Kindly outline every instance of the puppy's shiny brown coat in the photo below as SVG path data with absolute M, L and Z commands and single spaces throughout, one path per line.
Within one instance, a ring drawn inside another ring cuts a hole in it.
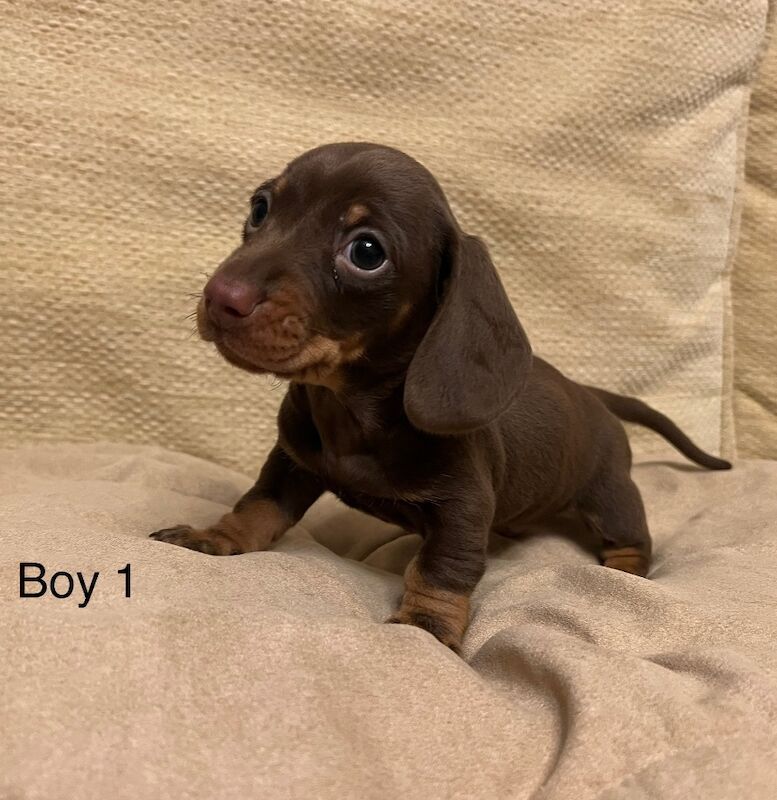
M 181 526 L 151 534 L 154 538 L 213 554 L 231 554 L 264 548 L 296 522 L 323 492 L 329 489 L 350 505 L 424 536 L 423 546 L 407 570 L 405 595 L 392 621 L 420 626 L 458 650 L 468 621 L 469 597 L 484 571 L 488 529 L 510 528 L 575 508 L 599 536 L 603 564 L 643 576 L 648 572 L 651 545 L 641 498 L 630 476 L 631 452 L 620 418 L 650 426 L 701 465 L 718 470 L 731 466 L 699 450 L 670 420 L 641 402 L 574 383 L 533 353 L 483 243 L 461 231 L 437 182 L 425 168 L 398 150 L 371 144 L 349 143 L 324 146 L 304 154 L 254 194 L 242 244 L 223 262 L 205 288 L 198 310 L 199 331 L 234 365 L 256 372 L 270 372 L 291 381 L 278 418 L 279 436 L 255 485 L 221 521 L 203 531 Z

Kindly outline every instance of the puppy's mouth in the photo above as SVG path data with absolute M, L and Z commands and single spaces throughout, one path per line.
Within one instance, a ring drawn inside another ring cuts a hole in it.
M 322 360 L 316 360 L 316 348 L 312 339 L 307 341 L 305 345 L 295 349 L 286 356 L 259 354 L 253 352 L 245 353 L 239 342 L 231 341 L 232 337 L 224 333 L 217 333 L 213 341 L 220 354 L 230 363 L 244 370 L 259 374 L 271 373 L 280 378 L 291 379 L 308 369 L 323 366 Z
M 301 318 L 291 315 L 275 321 L 266 320 L 232 329 L 226 329 L 215 325 L 209 318 L 203 302 L 199 302 L 197 310 L 197 327 L 202 340 L 213 342 L 224 359 L 235 366 L 249 372 L 257 374 L 272 374 L 282 379 L 326 385 L 331 382 L 331 377 L 343 363 L 354 360 L 361 355 L 361 349 L 354 339 L 339 341 L 308 330 Z

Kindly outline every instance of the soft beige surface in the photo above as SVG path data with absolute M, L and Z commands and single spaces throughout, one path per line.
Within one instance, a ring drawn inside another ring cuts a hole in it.
M 539 352 L 578 379 L 639 394 L 676 418 L 708 449 L 718 450 L 729 397 L 723 397 L 725 269 L 730 249 L 741 117 L 765 22 L 767 0 L 628 0 L 501 3 L 340 0 L 324 3 L 1 2 L 4 89 L 0 96 L 0 372 L 3 376 L 0 434 L 8 444 L 47 439 L 131 441 L 164 444 L 253 472 L 274 436 L 273 414 L 281 394 L 225 365 L 189 335 L 190 294 L 236 242 L 251 190 L 297 153 L 326 141 L 361 138 L 397 145 L 423 160 L 442 181 L 465 227 L 488 241 L 512 298 Z
M 657 546 L 653 581 L 603 569 L 571 542 L 550 534 L 517 541 L 496 538 L 487 575 L 474 598 L 474 617 L 461 660 L 420 630 L 380 624 L 399 595 L 399 571 L 411 555 L 415 541 L 329 502 L 268 552 L 229 558 L 208 557 L 146 539 L 150 529 L 184 520 L 203 524 L 220 514 L 249 482 L 234 472 L 159 449 L 98 445 L 31 448 L 0 453 L 0 592 L 0 799 L 9 800 L 61 798 L 155 800 L 282 798 L 441 798 L 678 798 L 773 800 L 777 783 L 777 526 L 777 462 L 741 462 L 732 473 L 705 473 L 683 465 L 649 464 L 637 468 Z M 21 599 L 16 594 L 20 560 L 41 561 L 50 570 L 101 571 L 90 606 L 78 610 L 73 600 Z M 125 600 L 117 568 L 132 564 L 133 597 Z
M 743 455 L 777 458 L 777 46 L 773 29 L 771 40 L 752 99 L 747 148 L 747 177 L 739 244 L 734 274 L 735 352 L 734 364 L 736 429 L 737 445 Z

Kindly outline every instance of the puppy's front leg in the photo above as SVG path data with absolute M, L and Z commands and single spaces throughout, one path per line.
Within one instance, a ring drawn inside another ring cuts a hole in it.
M 204 529 L 196 529 L 184 524 L 151 533 L 151 538 L 212 555 L 233 555 L 265 549 L 298 521 L 324 490 L 317 476 L 296 466 L 280 446 L 276 445 L 271 452 L 256 483 L 237 503 L 232 511 L 226 514 L 215 524 Z
M 386 622 L 415 625 L 431 633 L 442 643 L 458 653 L 469 621 L 469 598 L 485 570 L 487 541 L 491 514 L 484 510 L 481 525 L 472 528 L 462 527 L 461 519 L 450 521 L 450 525 L 430 532 L 416 557 L 410 563 L 405 573 L 405 588 L 399 609 Z

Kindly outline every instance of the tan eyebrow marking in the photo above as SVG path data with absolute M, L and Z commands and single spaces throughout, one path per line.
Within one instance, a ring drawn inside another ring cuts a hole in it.
M 273 185 L 274 190 L 279 193 L 285 190 L 288 185 L 288 176 L 283 172 L 276 180 Z
M 351 206 L 345 216 L 344 219 L 345 224 L 349 226 L 354 226 L 364 221 L 369 215 L 369 209 L 363 205 L 358 203 Z

